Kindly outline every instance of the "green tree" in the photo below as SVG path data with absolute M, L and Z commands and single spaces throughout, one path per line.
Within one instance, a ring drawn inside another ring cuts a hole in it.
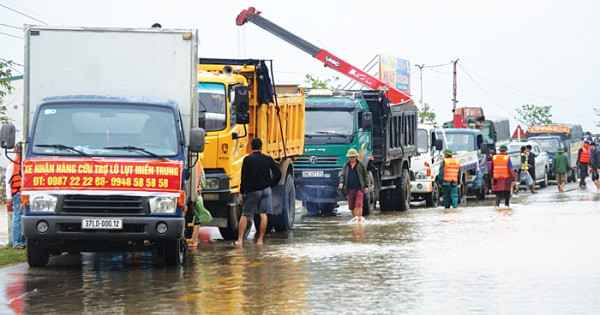
M 552 122 L 552 114 L 550 113 L 551 107 L 550 105 L 545 105 L 541 106 L 530 104 L 525 104 L 518 108 L 516 110 L 519 115 L 514 118 L 523 124 L 529 126 L 533 126 L 551 124 Z
M 419 109 L 419 121 L 420 123 L 429 122 L 433 124 L 435 124 L 436 115 L 433 110 L 428 103 L 424 103 L 421 109 Z
M 322 80 L 310 74 L 306 74 L 305 77 L 305 83 L 309 84 L 311 89 L 328 89 L 333 90 L 341 88 L 341 84 L 339 84 L 339 82 L 340 78 L 336 76 L 336 77 L 333 78 L 333 83 L 331 79 Z M 334 82 L 338 84 L 334 86 Z
M 5 124 L 9 123 L 13 120 L 7 116 L 7 108 L 4 102 L 4 97 L 12 92 L 13 88 L 10 82 L 10 78 L 12 75 L 10 67 L 12 65 L 12 61 L 8 61 L 4 62 L 0 61 L 0 123 Z

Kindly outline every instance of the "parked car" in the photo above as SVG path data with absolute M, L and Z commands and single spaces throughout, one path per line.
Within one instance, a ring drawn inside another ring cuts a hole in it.
M 514 141 L 510 143 L 508 152 L 506 153 L 510 156 L 512 164 L 515 170 L 516 171 L 521 169 L 521 161 L 520 150 L 522 146 L 531 145 L 535 158 L 535 176 L 536 184 L 540 184 L 540 187 L 545 187 L 548 185 L 549 161 L 548 153 L 541 150 L 540 144 L 533 142 L 518 142 Z

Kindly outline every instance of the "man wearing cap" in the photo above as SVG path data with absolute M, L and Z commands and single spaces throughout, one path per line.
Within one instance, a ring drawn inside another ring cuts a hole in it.
M 349 149 L 347 152 L 348 161 L 344 165 L 339 174 L 339 189 L 343 189 L 346 196 L 347 196 L 348 206 L 352 213 L 353 217 L 355 217 L 358 222 L 361 222 L 363 210 L 363 193 L 368 194 L 367 179 L 367 174 L 366 169 L 363 163 L 357 159 L 359 155 L 356 149 Z
M 580 182 L 579 187 L 586 190 L 587 186 L 585 180 L 588 175 L 588 170 L 590 161 L 590 157 L 589 140 L 585 138 L 585 140 L 578 152 L 578 166 L 580 174 Z
M 499 206 L 501 198 L 504 197 L 505 206 L 509 206 L 510 195 L 512 184 L 512 180 L 514 180 L 514 170 L 510 158 L 506 153 L 508 149 L 506 145 L 502 145 L 499 149 L 500 153 L 493 155 L 492 160 L 492 166 L 491 168 L 493 180 L 492 186 L 492 190 L 496 195 L 496 206 Z
M 442 187 L 444 207 L 447 209 L 450 208 L 450 203 L 452 203 L 453 208 L 456 209 L 458 205 L 458 187 L 460 168 L 460 164 L 458 160 L 452 157 L 453 153 L 450 148 L 446 148 L 443 152 L 445 156 L 443 159 L 441 164 L 437 181 Z
M 552 168 L 556 178 L 557 186 L 559 192 L 562 193 L 564 192 L 564 187 L 567 181 L 567 172 L 569 168 L 569 162 L 567 157 L 564 153 L 564 149 L 561 147 L 557 147 L 557 153 L 554 157 L 552 163 Z

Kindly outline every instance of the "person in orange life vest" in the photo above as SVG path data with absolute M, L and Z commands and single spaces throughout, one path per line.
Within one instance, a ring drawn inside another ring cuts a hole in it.
M 12 205 L 13 210 L 12 229 L 12 234 L 11 241 L 14 248 L 21 249 L 25 249 L 25 239 L 22 234 L 22 230 L 21 219 L 23 212 L 21 198 L 21 145 L 19 142 L 15 147 L 16 156 L 14 160 L 11 160 L 6 170 L 5 181 L 7 201 L 7 205 Z
M 368 194 L 369 190 L 367 184 L 368 185 L 366 168 L 362 162 L 358 160 L 359 154 L 356 149 L 351 148 L 347 152 L 348 161 L 343 166 L 339 174 L 339 183 L 338 188 L 343 189 L 347 196 L 348 206 L 352 213 L 353 217 L 359 222 L 361 222 L 363 211 L 363 193 Z
M 499 206 L 501 198 L 504 197 L 505 206 L 509 206 L 510 195 L 513 179 L 514 181 L 514 170 L 510 158 L 506 153 L 508 149 L 506 145 L 502 145 L 499 149 L 500 153 L 493 155 L 492 160 L 492 166 L 491 168 L 493 180 L 492 187 L 492 192 L 496 193 L 495 202 L 496 206 Z
M 444 206 L 446 209 L 450 208 L 450 203 L 452 203 L 453 208 L 456 209 L 458 205 L 458 187 L 460 168 L 460 164 L 458 160 L 452 157 L 453 153 L 451 149 L 446 148 L 443 152 L 445 156 L 440 166 L 439 174 L 437 179 L 437 183 L 442 186 L 443 198 Z
M 584 142 L 578 152 L 578 166 L 580 174 L 580 182 L 579 187 L 583 189 L 587 188 L 586 184 L 585 179 L 588 175 L 588 171 L 590 160 L 590 154 L 589 141 L 586 137 L 585 142 Z

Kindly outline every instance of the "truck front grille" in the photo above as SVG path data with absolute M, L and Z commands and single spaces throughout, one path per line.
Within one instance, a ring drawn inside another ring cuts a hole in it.
M 62 201 L 62 207 L 58 208 L 61 214 L 101 215 L 111 215 L 115 214 L 120 215 L 143 215 L 148 213 L 145 200 L 148 198 L 129 196 L 97 196 L 75 195 L 66 195 Z
M 295 162 L 298 164 L 336 164 L 337 162 L 338 157 L 336 156 L 318 156 L 304 155 L 300 155 L 302 156 L 298 156 Z

